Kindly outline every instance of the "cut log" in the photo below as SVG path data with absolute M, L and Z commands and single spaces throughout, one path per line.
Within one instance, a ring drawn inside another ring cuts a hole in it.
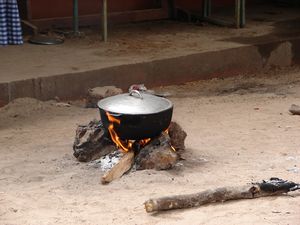
M 294 115 L 300 115 L 300 106 L 298 105 L 292 104 L 289 110 L 290 113 Z
M 87 125 L 81 125 L 77 127 L 75 139 L 73 146 L 74 153 L 72 154 L 81 162 L 88 162 L 97 159 L 101 157 L 117 150 L 110 140 L 108 135 L 100 121 L 94 120 Z
M 149 169 L 164 170 L 171 169 L 176 164 L 178 157 L 176 152 L 171 148 L 169 135 L 163 132 L 160 136 L 154 139 L 144 147 L 141 149 L 135 160 L 135 168 L 138 170 L 145 170 Z
M 281 194 L 300 189 L 300 185 L 293 182 L 285 181 L 281 179 L 276 178 L 272 178 L 268 181 L 264 181 L 260 183 L 256 183 L 239 187 L 226 187 L 220 188 L 213 190 L 209 190 L 201 192 L 194 194 L 173 196 L 155 199 L 150 199 L 144 203 L 146 212 L 150 213 L 176 209 L 182 209 L 201 206 L 206 204 L 218 202 L 223 202 L 231 200 L 246 199 L 251 199 L 269 196 L 279 195 Z
M 101 183 L 103 184 L 107 184 L 123 176 L 126 172 L 130 170 L 134 162 L 134 153 L 135 152 L 131 151 L 127 153 L 124 153 L 124 155 L 120 160 L 112 169 L 105 173 L 103 177 L 101 179 Z

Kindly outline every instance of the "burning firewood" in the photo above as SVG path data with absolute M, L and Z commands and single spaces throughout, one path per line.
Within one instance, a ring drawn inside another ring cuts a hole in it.
M 120 161 L 107 172 L 104 175 L 101 179 L 102 184 L 107 184 L 118 178 L 122 177 L 126 172 L 130 170 L 134 162 L 134 153 L 133 151 L 129 151 L 131 152 L 124 153 L 123 157 L 120 160 Z
M 194 194 L 173 196 L 160 198 L 156 199 L 150 199 L 144 203 L 146 212 L 150 213 L 176 209 L 180 209 L 196 207 L 210 203 L 221 202 L 232 200 L 247 199 L 251 199 L 270 196 L 279 195 L 300 189 L 300 184 L 288 181 L 283 180 L 278 178 L 271 178 L 270 180 L 239 187 L 226 187 L 220 188 L 213 190 L 208 190 Z

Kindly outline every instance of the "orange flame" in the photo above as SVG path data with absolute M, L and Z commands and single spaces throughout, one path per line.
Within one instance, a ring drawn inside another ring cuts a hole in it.
M 129 141 L 123 143 L 122 139 L 121 141 L 118 135 L 117 134 L 114 129 L 114 125 L 112 124 L 110 124 L 108 128 L 112 141 L 115 143 L 117 147 L 122 149 L 123 151 L 127 152 L 132 149 L 132 146 L 133 142 Z
M 177 152 L 175 148 L 176 147 L 174 147 L 171 145 L 170 144 L 171 149 L 175 152 Z
M 107 112 L 106 113 L 106 114 L 108 118 L 109 122 L 111 122 L 112 123 L 108 126 L 108 130 L 110 134 L 112 140 L 116 145 L 117 147 L 126 152 L 130 151 L 132 149 L 133 141 L 127 141 L 123 142 L 119 137 L 116 132 L 114 128 L 114 124 L 116 124 L 120 125 L 121 123 L 122 122 L 118 119 L 114 117 Z
M 114 128 L 114 124 L 116 124 L 120 125 L 121 123 L 122 122 L 118 119 L 114 117 L 107 112 L 106 113 L 106 114 L 110 123 L 108 130 L 110 134 L 112 140 L 116 145 L 119 148 L 125 152 L 129 152 L 133 147 L 134 140 L 128 140 L 124 141 L 120 139 L 117 133 Z M 147 144 L 151 141 L 150 137 L 149 139 L 140 140 L 139 143 L 141 146 L 145 146 Z
M 151 140 L 151 138 L 147 138 L 149 139 L 140 140 L 139 143 L 141 146 L 144 146 L 148 144 Z
M 121 124 L 121 121 L 118 119 L 117 119 L 111 115 L 107 112 L 106 113 L 106 114 L 108 118 L 108 119 L 111 123 L 115 123 L 119 125 Z
M 134 140 L 128 140 L 124 141 L 120 139 L 116 131 L 115 130 L 114 124 L 116 124 L 120 125 L 122 121 L 114 117 L 107 112 L 106 113 L 106 114 L 110 123 L 109 127 L 108 125 L 108 130 L 110 134 L 110 136 L 112 140 L 116 145 L 119 148 L 125 152 L 129 152 L 133 148 Z M 153 139 L 149 138 L 147 139 L 141 140 L 138 142 L 140 146 L 144 147 L 145 146 Z M 176 152 L 176 149 L 170 144 L 171 149 L 175 152 Z M 169 129 L 165 130 L 164 132 L 167 134 L 169 134 Z
M 172 145 L 170 142 L 170 146 L 171 150 L 174 150 L 172 151 L 177 152 L 176 148 L 173 146 Z M 168 128 L 163 132 L 166 133 L 168 136 L 169 134 L 169 128 Z

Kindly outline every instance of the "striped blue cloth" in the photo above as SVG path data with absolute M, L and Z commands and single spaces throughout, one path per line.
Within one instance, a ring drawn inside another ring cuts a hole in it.
M 23 44 L 22 31 L 18 7 L 17 0 L 0 0 L 0 45 L 4 45 L 13 44 L 17 45 L 19 44 Z

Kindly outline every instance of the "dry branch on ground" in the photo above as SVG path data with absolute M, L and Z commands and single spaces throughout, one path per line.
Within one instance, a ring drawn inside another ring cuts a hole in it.
M 272 178 L 268 181 L 264 181 L 260 183 L 256 183 L 239 187 L 227 187 L 219 188 L 212 190 L 208 190 L 194 194 L 173 196 L 160 198 L 156 199 L 150 199 L 144 203 L 146 212 L 150 213 L 176 209 L 182 209 L 196 207 L 210 203 L 221 202 L 232 200 L 247 199 L 251 199 L 270 196 L 279 195 L 300 189 L 300 185 L 293 182 L 285 181 L 281 179 L 276 178 Z

